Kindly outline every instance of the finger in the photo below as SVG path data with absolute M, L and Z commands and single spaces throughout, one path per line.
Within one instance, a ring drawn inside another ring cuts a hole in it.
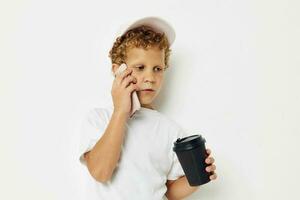
M 135 84 L 130 84 L 126 89 L 130 94 L 134 91 L 137 91 L 138 90 L 138 86 Z
M 129 71 L 124 72 L 124 74 L 122 74 L 119 81 L 121 81 L 118 83 L 122 84 L 127 77 L 131 76 L 132 72 L 132 69 L 125 69 Z
M 206 168 L 207 173 L 208 172 L 212 172 L 215 171 L 216 167 L 217 166 L 212 165 L 207 167 Z
M 215 173 L 212 175 L 210 175 L 210 179 L 213 180 L 217 179 L 217 174 Z
M 125 72 L 129 72 L 131 68 L 127 68 L 121 72 L 119 72 L 121 71 L 117 72 L 120 67 L 119 65 L 119 67 L 114 74 L 115 76 L 115 78 L 119 78 L 123 76 L 125 74 L 127 73 Z
M 124 78 L 121 84 L 122 88 L 126 88 L 132 83 L 136 83 L 137 82 L 136 78 L 130 75 L 128 75 L 128 76 Z
M 209 156 L 210 153 L 211 155 L 211 149 L 207 148 L 206 150 Z
M 206 171 L 208 172 L 212 172 L 216 170 L 216 166 L 215 165 L 211 165 L 211 166 L 206 167 Z
M 117 82 L 120 84 L 123 80 L 124 78 L 128 76 L 128 75 L 132 73 L 132 69 L 131 68 L 127 68 L 127 69 L 119 74 L 116 75 Z
M 213 157 L 209 157 L 205 159 L 205 161 L 207 164 L 211 164 L 215 162 L 214 158 Z

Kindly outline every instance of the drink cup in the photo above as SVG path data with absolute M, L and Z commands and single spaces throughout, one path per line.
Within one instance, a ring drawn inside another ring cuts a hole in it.
M 200 135 L 193 135 L 186 137 L 182 138 L 178 138 L 174 143 L 173 150 L 176 154 L 185 174 L 190 185 L 191 186 L 197 186 L 202 185 L 209 182 L 210 180 L 210 175 L 212 175 L 212 172 L 208 172 L 204 169 L 209 165 L 205 163 L 205 160 L 208 156 L 205 145 L 205 139 Z

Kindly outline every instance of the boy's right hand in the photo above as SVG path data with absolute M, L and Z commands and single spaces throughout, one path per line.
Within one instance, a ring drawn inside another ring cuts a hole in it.
M 114 112 L 125 114 L 128 118 L 130 115 L 132 104 L 131 95 L 134 91 L 138 90 L 138 86 L 136 85 L 137 81 L 136 78 L 131 75 L 132 73 L 132 69 L 128 68 L 121 73 L 117 75 L 116 76 L 113 82 L 111 93 L 113 101 L 114 107 Z

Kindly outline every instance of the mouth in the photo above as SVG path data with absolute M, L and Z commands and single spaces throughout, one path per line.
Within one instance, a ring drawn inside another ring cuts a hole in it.
M 155 91 L 152 89 L 145 89 L 140 91 L 145 92 L 150 93 Z
M 144 91 L 155 91 L 152 89 L 143 89 L 145 90 L 141 90 Z

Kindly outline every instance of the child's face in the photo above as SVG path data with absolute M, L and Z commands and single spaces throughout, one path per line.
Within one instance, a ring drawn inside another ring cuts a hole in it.
M 128 67 L 133 69 L 132 75 L 137 79 L 137 84 L 139 88 L 137 92 L 141 105 L 145 107 L 151 108 L 153 101 L 159 93 L 162 86 L 164 77 L 165 59 L 165 55 L 164 50 L 160 50 L 159 48 L 154 47 L 146 50 L 142 48 L 133 48 L 128 50 L 127 54 L 127 58 L 125 61 Z M 145 89 L 152 89 L 155 90 L 150 92 L 146 91 L 142 91 Z

